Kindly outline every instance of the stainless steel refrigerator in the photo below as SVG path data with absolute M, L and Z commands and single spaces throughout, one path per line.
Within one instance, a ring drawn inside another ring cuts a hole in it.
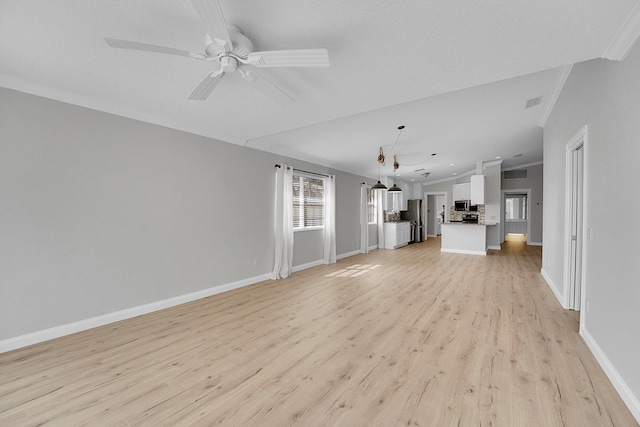
M 403 214 L 404 219 L 414 222 L 414 226 L 412 227 L 413 233 L 411 242 L 420 242 L 424 241 L 425 232 L 425 228 L 423 208 L 423 199 L 411 199 L 407 201 L 407 211 L 404 211 Z

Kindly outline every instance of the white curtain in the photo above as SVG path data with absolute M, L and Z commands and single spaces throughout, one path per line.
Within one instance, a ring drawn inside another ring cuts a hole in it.
M 336 263 L 336 244 L 335 221 L 335 175 L 330 175 L 325 181 L 325 214 L 324 237 L 324 264 L 331 264 Z
M 282 163 L 281 167 L 276 169 L 275 237 L 275 248 L 274 265 L 272 277 L 275 280 L 288 277 L 291 273 L 292 268 L 293 252 L 293 184 L 292 180 L 293 174 L 293 169 Z
M 361 187 L 360 196 L 361 197 L 360 204 L 360 252 L 366 255 L 369 251 L 369 239 L 368 224 L 369 210 L 368 199 L 369 191 L 367 183 L 362 183 Z

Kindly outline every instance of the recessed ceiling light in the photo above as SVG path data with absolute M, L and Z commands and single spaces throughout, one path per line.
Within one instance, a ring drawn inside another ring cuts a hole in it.
M 455 172 L 451 175 L 455 175 L 453 176 L 457 175 L 457 172 Z
M 495 159 L 500 159 L 503 157 L 499 156 L 496 156 Z
M 454 166 L 457 164 L 453 163 L 450 163 L 449 166 Z
M 412 182 L 416 181 L 415 180 L 415 178 L 411 179 Z

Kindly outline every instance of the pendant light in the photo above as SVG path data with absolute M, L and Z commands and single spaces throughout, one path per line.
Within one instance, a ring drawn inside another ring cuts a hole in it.
M 394 184 L 391 188 L 388 189 L 389 194 L 390 193 L 398 193 L 402 192 L 402 190 L 401 188 L 396 186 L 395 181 Z
M 389 187 L 388 192 L 393 193 L 403 192 L 402 191 L 402 189 L 396 186 L 395 179 L 396 175 L 396 171 L 399 167 L 399 163 L 397 159 L 396 155 L 394 155 L 394 161 L 393 165 L 394 173 L 394 184 L 390 189 Z
M 383 184 L 382 184 L 380 180 L 376 183 L 376 184 L 372 186 L 372 189 L 375 190 L 387 190 L 387 187 Z
M 383 184 L 381 183 L 380 178 L 380 165 L 384 163 L 385 159 L 382 147 L 380 147 L 380 153 L 377 160 L 378 160 L 379 166 L 379 178 L 376 184 L 372 186 L 373 191 L 374 190 L 387 190 L 387 187 Z

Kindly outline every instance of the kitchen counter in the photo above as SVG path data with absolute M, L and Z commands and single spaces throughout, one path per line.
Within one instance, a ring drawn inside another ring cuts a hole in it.
M 441 252 L 445 252 L 478 255 L 486 255 L 487 251 L 487 235 L 486 230 L 487 226 L 496 225 L 494 224 L 483 224 L 464 222 L 442 222 Z
M 477 225 L 494 226 L 497 224 L 495 223 L 479 223 L 481 222 L 475 223 L 471 222 L 455 221 L 449 221 L 445 222 L 441 222 L 441 224 L 445 224 L 464 225 Z

